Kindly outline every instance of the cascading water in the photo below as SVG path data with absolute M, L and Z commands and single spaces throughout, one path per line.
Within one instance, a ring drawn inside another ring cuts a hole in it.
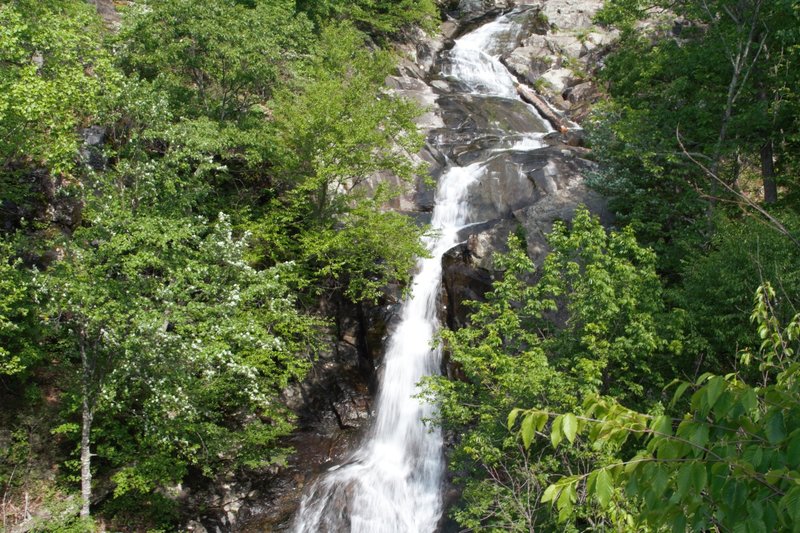
M 415 398 L 421 378 L 440 372 L 441 352 L 431 344 L 438 328 L 437 301 L 441 280 L 443 254 L 460 242 L 459 231 L 472 222 L 467 201 L 469 188 L 487 173 L 486 161 L 502 151 L 533 149 L 540 146 L 541 134 L 506 131 L 511 143 L 499 141 L 498 148 L 490 151 L 484 158 L 465 166 L 452 166 L 440 177 L 431 224 L 435 234 L 427 242 L 431 257 L 419 261 L 411 297 L 404 303 L 399 324 L 389 340 L 383 365 L 373 424 L 363 443 L 344 463 L 329 470 L 305 494 L 293 527 L 297 533 L 339 532 L 372 533 L 427 533 L 435 530 L 442 514 L 442 490 L 444 467 L 441 432 L 438 428 L 426 426 L 424 420 L 434 415 L 434 407 Z M 518 101 L 513 79 L 498 58 L 504 43 L 520 29 L 510 16 L 504 16 L 458 39 L 450 54 L 443 73 L 465 88 L 464 94 L 476 94 Z M 531 107 L 529 120 L 538 125 L 533 131 L 547 130 Z

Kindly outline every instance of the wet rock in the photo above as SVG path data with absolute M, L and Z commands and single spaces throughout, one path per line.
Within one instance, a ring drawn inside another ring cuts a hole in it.
M 462 23 L 478 17 L 494 14 L 500 11 L 509 9 L 513 4 L 513 0 L 461 0 L 458 4 L 458 10 L 457 14 Z
M 485 293 L 490 290 L 493 279 L 490 272 L 476 266 L 473 262 L 467 244 L 462 244 L 447 252 L 442 259 L 443 272 L 442 277 L 443 290 L 446 298 L 446 323 L 450 329 L 457 329 L 467 324 L 467 319 L 473 309 L 466 305 L 466 301 L 479 301 L 483 300 Z
M 545 131 L 543 126 L 532 119 L 530 110 L 525 102 L 490 96 L 472 95 L 457 97 L 442 95 L 438 100 L 446 130 L 444 135 L 461 134 L 468 134 L 463 138 L 468 141 L 476 131 L 499 135 L 509 131 L 514 131 L 520 134 L 529 133 L 541 133 Z

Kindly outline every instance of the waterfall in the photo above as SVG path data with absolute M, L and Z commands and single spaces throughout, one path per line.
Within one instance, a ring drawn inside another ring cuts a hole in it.
M 294 522 L 296 533 L 338 532 L 371 533 L 427 533 L 435 531 L 443 510 L 442 494 L 444 467 L 441 431 L 422 422 L 433 416 L 435 407 L 415 398 L 421 378 L 440 372 L 441 349 L 431 347 L 438 327 L 437 302 L 441 282 L 443 254 L 460 242 L 459 231 L 470 222 L 469 189 L 486 174 L 488 157 L 465 166 L 452 166 L 440 177 L 431 222 L 433 233 L 426 241 L 432 257 L 420 260 L 410 296 L 403 304 L 399 323 L 389 339 L 383 362 L 373 424 L 360 447 L 342 464 L 330 469 L 306 491 Z M 502 47 L 522 29 L 508 14 L 458 39 L 442 72 L 465 88 L 464 94 L 518 100 L 512 77 L 499 60 Z M 541 146 L 541 133 L 523 135 L 510 131 L 505 133 L 516 141 L 490 152 L 494 158 L 501 151 L 534 149 Z M 541 119 L 531 107 L 530 120 L 545 129 Z

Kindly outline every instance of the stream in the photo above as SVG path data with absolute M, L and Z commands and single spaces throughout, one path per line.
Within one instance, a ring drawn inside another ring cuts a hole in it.
M 470 204 L 471 191 L 479 183 L 490 186 L 492 181 L 509 178 L 505 173 L 522 172 L 512 161 L 515 155 L 542 147 L 542 137 L 552 129 L 531 106 L 518 99 L 514 78 L 498 59 L 502 53 L 514 47 L 523 29 L 522 11 L 512 11 L 458 38 L 453 48 L 443 54 L 441 77 L 452 89 L 440 97 L 443 119 L 453 135 L 442 135 L 438 149 L 448 157 L 448 166 L 439 179 L 431 221 L 432 231 L 426 243 L 432 257 L 419 260 L 410 297 L 404 302 L 397 327 L 389 338 L 381 369 L 372 425 L 361 443 L 344 462 L 331 468 L 306 490 L 292 528 L 298 533 L 338 532 L 371 533 L 429 533 L 437 530 L 442 519 L 445 465 L 441 430 L 423 422 L 435 415 L 435 407 L 415 398 L 421 378 L 441 372 L 442 350 L 432 347 L 439 325 L 438 314 L 443 255 L 466 238 L 465 228 L 484 219 Z

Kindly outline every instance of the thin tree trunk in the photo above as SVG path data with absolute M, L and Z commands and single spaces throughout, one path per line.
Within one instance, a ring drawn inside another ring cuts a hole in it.
M 762 147 L 760 152 L 761 162 L 761 171 L 763 180 L 764 194 L 764 200 L 766 204 L 773 204 L 777 202 L 778 198 L 777 185 L 774 172 L 774 166 L 773 143 L 772 139 L 768 139 Z
M 733 114 L 733 107 L 743 87 L 746 83 L 753 69 L 763 48 L 763 42 L 756 42 L 755 37 L 757 32 L 760 8 L 763 0 L 755 0 L 752 17 L 738 16 L 731 11 L 727 11 L 733 22 L 743 30 L 748 22 L 750 26 L 746 38 L 740 36 L 736 50 L 728 50 L 729 59 L 733 68 L 732 76 L 727 89 L 726 102 L 721 119 L 719 132 L 712 157 L 711 172 L 714 176 L 720 176 L 720 166 L 724 144 L 727 139 L 728 128 Z M 707 206 L 706 211 L 710 232 L 713 228 L 713 217 L 717 195 L 721 192 L 717 183 L 711 182 L 711 198 Z M 754 44 L 758 46 L 754 57 L 751 62 L 751 49 Z M 707 12 L 713 17 L 712 13 L 707 4 L 703 3 Z
M 82 504 L 79 517 L 86 518 L 90 516 L 90 507 L 92 494 L 91 453 L 91 429 L 93 418 L 93 411 L 90 396 L 90 380 L 92 374 L 85 347 L 85 336 L 81 333 L 80 348 L 82 371 L 82 422 L 80 451 L 81 473 L 81 494 Z

